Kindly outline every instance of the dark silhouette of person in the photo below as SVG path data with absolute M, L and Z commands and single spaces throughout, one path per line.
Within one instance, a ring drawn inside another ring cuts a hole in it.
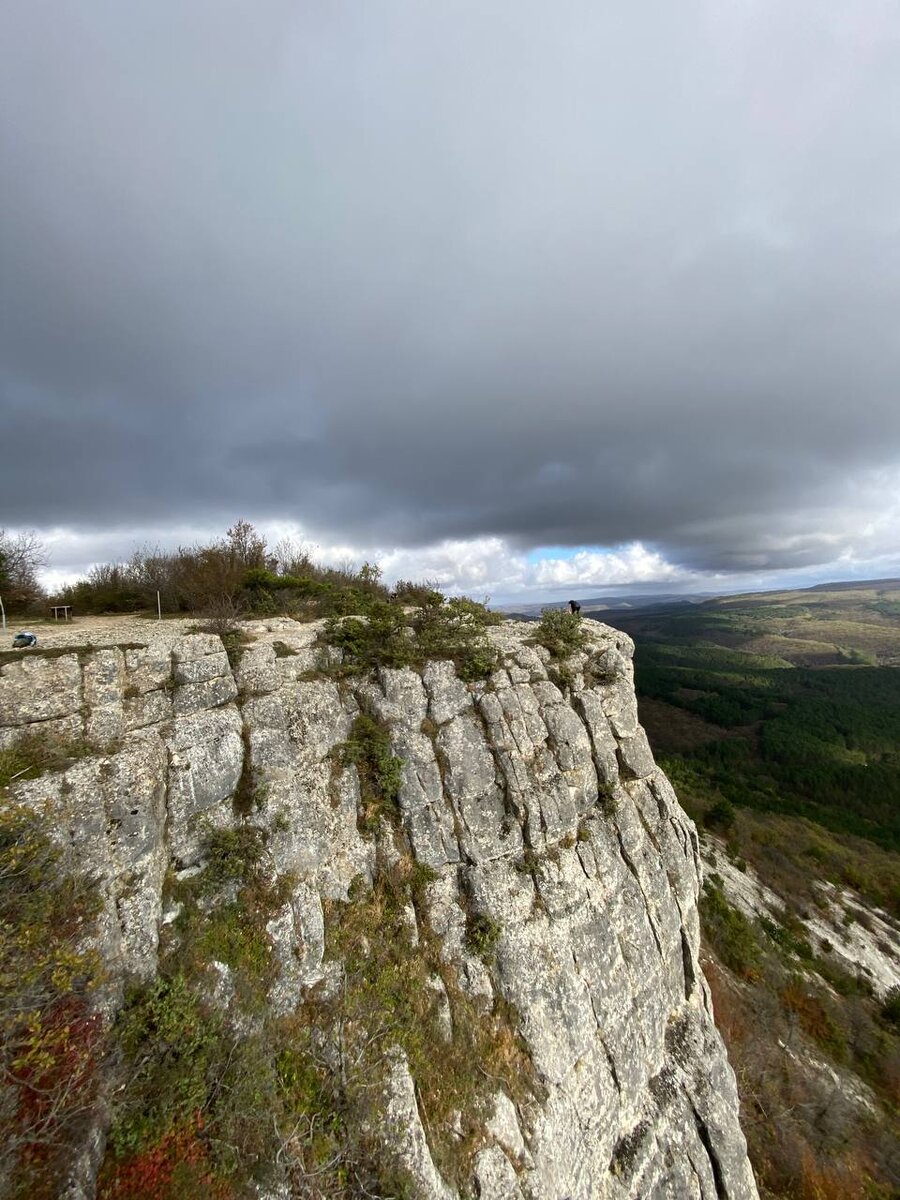
M 573 615 L 580 614 L 581 608 L 580 604 L 574 600 L 570 600 L 569 603 L 570 610 Z

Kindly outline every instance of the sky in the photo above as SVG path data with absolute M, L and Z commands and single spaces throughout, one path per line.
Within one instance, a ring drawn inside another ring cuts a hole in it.
M 37 531 L 48 547 L 50 585 L 145 543 L 173 546 L 212 537 L 243 516 L 275 539 L 292 534 L 325 561 L 378 559 L 388 578 L 429 576 L 454 591 L 536 600 L 640 586 L 707 592 L 900 573 L 900 8 L 894 0 L 617 0 L 443 0 L 356 0 L 5 0 L 0 64 L 0 529 Z

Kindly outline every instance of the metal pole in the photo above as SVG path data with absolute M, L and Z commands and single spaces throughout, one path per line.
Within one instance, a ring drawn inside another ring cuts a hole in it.
M 160 592 L 161 591 L 157 590 L 157 598 L 158 616 L 158 620 L 162 621 L 161 620 L 161 605 Z

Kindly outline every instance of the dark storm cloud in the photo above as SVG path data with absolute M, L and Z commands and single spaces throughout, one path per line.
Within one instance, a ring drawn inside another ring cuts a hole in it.
M 900 461 L 900 232 L 900 16 L 886 1 L 716 4 L 474 3 L 213 2 L 45 4 L 15 0 L 8 5 L 0 66 L 2 268 L 0 525 L 102 527 L 283 517 L 355 543 L 416 544 L 495 533 L 519 547 L 647 541 L 686 567 L 738 570 L 829 562 L 880 505 L 866 479 L 892 479 Z

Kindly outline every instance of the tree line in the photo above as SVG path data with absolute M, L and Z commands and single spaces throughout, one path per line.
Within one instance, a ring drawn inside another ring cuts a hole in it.
M 294 615 L 305 619 L 367 613 L 387 604 L 441 607 L 445 599 L 433 581 L 399 580 L 390 589 L 383 583 L 381 568 L 374 563 L 326 565 L 314 561 L 308 545 L 288 537 L 271 546 L 249 521 L 238 520 L 220 538 L 171 550 L 145 546 L 135 550 L 127 560 L 94 564 L 83 578 L 51 593 L 40 586 L 39 573 L 49 560 L 45 549 L 36 535 L 0 533 L 0 593 L 8 615 L 44 615 L 51 604 L 70 604 L 74 615 L 116 614 L 156 612 L 158 600 L 165 615 L 198 614 L 226 625 L 244 615 Z

